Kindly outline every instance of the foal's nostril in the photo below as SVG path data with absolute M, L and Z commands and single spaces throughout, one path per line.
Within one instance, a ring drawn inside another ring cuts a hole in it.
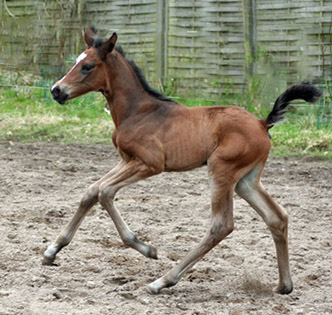
M 57 101 L 60 104 L 65 104 L 65 103 L 69 96 L 66 92 L 66 89 L 61 89 L 60 86 L 53 86 L 55 87 L 51 88 L 51 93 L 53 97 L 53 99 Z
M 51 91 L 51 92 L 54 98 L 58 97 L 60 95 L 61 91 L 59 87 L 58 86 L 54 87 Z

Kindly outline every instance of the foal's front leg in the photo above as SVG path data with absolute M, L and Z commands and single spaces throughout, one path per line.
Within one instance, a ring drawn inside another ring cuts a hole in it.
M 125 161 L 121 160 L 114 168 L 99 180 L 90 186 L 88 190 L 83 197 L 77 210 L 72 219 L 66 226 L 53 243 L 49 245 L 47 249 L 44 253 L 43 262 L 41 262 L 45 265 L 51 265 L 55 259 L 57 253 L 64 247 L 70 243 L 80 225 L 88 212 L 98 201 L 99 187 L 102 182 L 106 180 L 112 176 L 122 168 L 126 163 Z
M 126 245 L 135 249 L 146 257 L 157 259 L 157 250 L 153 246 L 146 244 L 137 238 L 127 225 L 114 205 L 113 201 L 116 193 L 121 188 L 153 175 L 155 174 L 146 166 L 142 163 L 134 160 L 132 160 L 118 171 L 118 172 L 101 184 L 99 190 L 99 202 L 107 211 L 111 217 L 119 233 L 121 238 Z

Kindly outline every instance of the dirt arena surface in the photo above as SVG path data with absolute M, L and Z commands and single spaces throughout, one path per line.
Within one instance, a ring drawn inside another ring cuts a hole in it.
M 159 260 L 152 260 L 123 245 L 108 214 L 99 206 L 94 207 L 76 234 L 72 243 L 58 254 L 55 266 L 45 266 L 41 264 L 43 252 L 73 215 L 87 187 L 114 166 L 118 158 L 117 153 L 110 145 L 23 144 L 3 142 L 0 149 L 0 314 L 42 314 L 276 314 L 332 314 L 332 163 L 309 158 L 269 158 L 262 180 L 268 191 L 290 214 L 289 245 L 294 292 L 286 297 L 272 292 L 278 281 L 277 265 L 272 237 L 260 217 L 243 201 L 236 196 L 234 205 L 235 231 L 206 256 L 174 287 L 162 290 L 159 295 L 153 296 L 146 291 L 146 285 L 164 274 L 202 238 L 209 223 L 210 209 L 210 197 L 206 167 L 184 173 L 166 173 L 136 184 L 119 192 L 116 198 L 116 205 L 131 228 L 139 238 L 158 247 Z

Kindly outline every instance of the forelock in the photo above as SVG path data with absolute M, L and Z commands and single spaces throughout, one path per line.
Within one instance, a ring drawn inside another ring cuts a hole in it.
M 102 46 L 103 45 L 105 41 L 104 40 L 100 38 L 96 38 L 93 43 L 92 47 L 98 48 Z

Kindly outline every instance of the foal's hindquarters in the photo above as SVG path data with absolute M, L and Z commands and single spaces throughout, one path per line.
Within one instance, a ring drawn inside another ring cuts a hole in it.
M 217 143 L 207 160 L 212 199 L 211 206 L 212 212 L 210 224 L 202 241 L 177 265 L 166 274 L 149 285 L 148 290 L 152 293 L 156 294 L 163 288 L 175 285 L 186 271 L 188 270 L 208 252 L 222 240 L 233 231 L 233 196 L 234 190 L 252 206 L 262 217 L 271 231 L 276 245 L 279 271 L 279 284 L 276 291 L 282 294 L 286 294 L 292 292 L 292 283 L 289 270 L 287 231 L 287 213 L 275 203 L 263 188 L 260 182 L 260 178 L 268 156 L 271 144 L 263 122 L 242 109 L 232 107 L 223 109 L 224 115 L 219 125 L 221 129 L 212 133 L 218 137 Z M 221 115 L 214 107 L 215 114 Z

